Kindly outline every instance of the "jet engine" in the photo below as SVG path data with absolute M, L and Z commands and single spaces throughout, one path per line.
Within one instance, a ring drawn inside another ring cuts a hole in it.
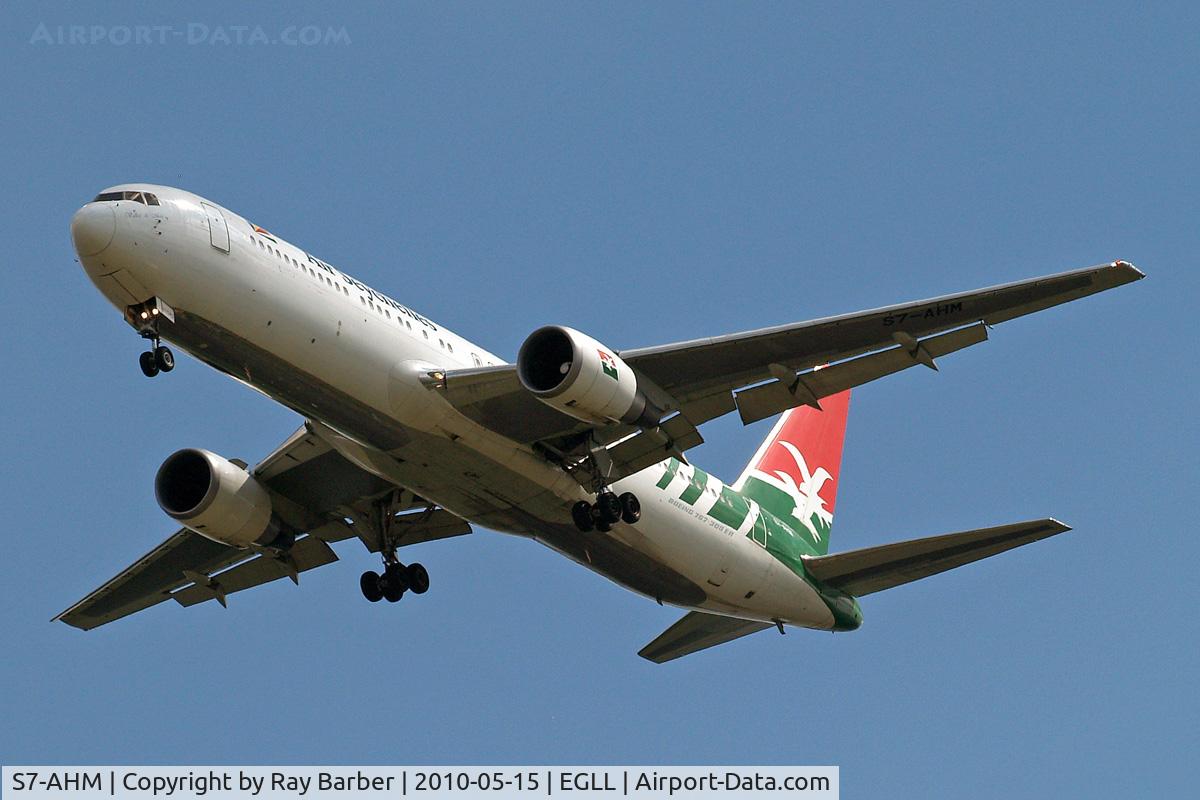
M 278 536 L 278 525 L 274 522 L 271 499 L 266 489 L 251 476 L 248 471 L 209 451 L 200 449 L 184 449 L 174 453 L 163 462 L 155 477 L 155 495 L 161 509 L 189 529 L 211 540 L 237 548 L 245 548 L 253 544 L 267 544 Z
M 650 403 L 639 387 L 637 374 L 609 348 L 579 331 L 564 326 L 546 326 L 533 332 L 520 347 L 517 363 L 518 377 L 526 389 L 549 406 L 580 420 L 593 423 L 626 423 L 652 427 L 662 419 L 663 412 Z

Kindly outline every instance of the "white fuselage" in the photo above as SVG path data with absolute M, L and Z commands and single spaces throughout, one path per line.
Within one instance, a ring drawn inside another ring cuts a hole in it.
M 161 205 L 149 206 L 127 201 L 88 204 L 75 219 L 97 229 L 89 234 L 99 248 L 109 221 L 101 207 L 112 209 L 112 239 L 96 253 L 79 255 L 87 274 L 111 303 L 122 310 L 156 296 L 175 310 L 176 324 L 163 326 L 163 338 L 311 419 L 391 458 L 385 477 L 472 522 L 536 539 L 625 586 L 666 603 L 751 619 L 818 628 L 831 628 L 834 620 L 825 603 L 806 581 L 745 535 L 758 511 L 756 507 L 738 532 L 706 514 L 722 490 L 716 480 L 695 504 L 678 503 L 679 485 L 657 488 L 666 468 L 658 465 L 618 482 L 613 491 L 633 491 L 642 502 L 642 518 L 636 525 L 616 524 L 610 533 L 581 533 L 571 524 L 570 505 L 590 496 L 563 470 L 526 446 L 497 434 L 461 414 L 417 379 L 424 372 L 504 363 L 502 359 L 364 285 L 275 236 L 261 232 L 239 215 L 190 193 L 166 187 L 139 184 L 115 188 L 154 191 Z

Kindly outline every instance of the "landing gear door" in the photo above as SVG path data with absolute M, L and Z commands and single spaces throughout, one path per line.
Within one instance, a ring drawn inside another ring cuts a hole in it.
M 201 203 L 206 215 L 210 236 L 210 242 L 213 247 L 225 253 L 229 253 L 229 234 L 227 224 L 219 209 L 206 203 Z

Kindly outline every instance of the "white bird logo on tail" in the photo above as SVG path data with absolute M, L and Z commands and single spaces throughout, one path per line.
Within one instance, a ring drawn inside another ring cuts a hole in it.
M 834 477 L 822 466 L 811 472 L 802 453 L 792 443 L 780 440 L 778 444 L 787 450 L 794 460 L 803 481 L 798 485 L 792 476 L 786 472 L 779 470 L 774 471 L 778 479 L 772 479 L 764 474 L 768 481 L 776 485 L 792 497 L 795 503 L 793 514 L 813 535 L 815 540 L 821 540 L 821 535 L 811 521 L 813 514 L 817 514 L 820 519 L 827 523 L 832 523 L 832 514 L 825 509 L 825 502 L 819 493 L 824 484 Z

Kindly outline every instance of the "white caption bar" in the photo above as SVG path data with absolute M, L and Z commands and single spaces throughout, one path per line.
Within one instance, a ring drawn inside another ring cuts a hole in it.
M 110 797 L 125 800 L 198 800 L 396 800 L 400 798 L 474 800 L 529 800 L 533 798 L 564 798 L 568 800 L 627 797 L 643 800 L 697 800 L 715 797 L 742 798 L 838 798 L 840 794 L 838 766 L 587 767 L 477 766 L 369 767 L 89 766 L 85 767 L 5 766 L 3 770 L 3 797 L 10 800 L 99 800 Z

